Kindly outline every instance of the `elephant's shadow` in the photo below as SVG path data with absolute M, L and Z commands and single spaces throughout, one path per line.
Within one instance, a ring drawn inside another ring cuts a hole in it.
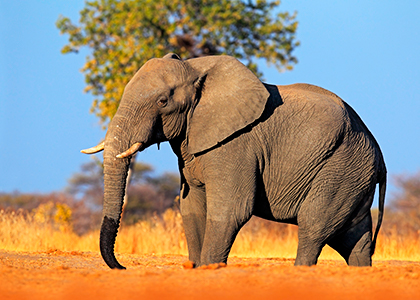
M 270 94 L 268 99 L 264 110 L 260 117 L 252 123 L 242 129 L 237 131 L 227 138 L 216 145 L 210 148 L 196 154 L 196 155 L 200 155 L 208 152 L 220 146 L 228 143 L 234 139 L 247 132 L 251 131 L 253 127 L 268 120 L 274 113 L 277 108 L 283 104 L 283 101 L 277 86 L 268 84 L 264 84 L 265 87 Z

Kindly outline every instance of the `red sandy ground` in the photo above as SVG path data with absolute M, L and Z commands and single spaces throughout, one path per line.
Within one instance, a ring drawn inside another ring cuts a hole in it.
M 343 261 L 320 261 L 316 267 L 293 267 L 293 259 L 267 258 L 230 258 L 227 267 L 216 269 L 185 269 L 183 265 L 188 259 L 183 256 L 122 255 L 117 257 L 127 270 L 109 270 L 97 253 L 90 253 L 51 251 L 42 253 L 5 252 L 0 250 L 0 299 L 102 299 L 242 299 L 262 299 L 270 297 L 276 299 L 374 299 L 420 299 L 420 262 L 394 261 L 374 261 L 373 268 L 363 268 L 347 267 Z

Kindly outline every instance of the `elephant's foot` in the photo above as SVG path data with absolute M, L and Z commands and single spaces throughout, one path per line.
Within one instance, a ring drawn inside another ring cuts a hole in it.
M 370 252 L 352 252 L 349 258 L 348 263 L 349 266 L 365 267 L 369 267 L 372 266 L 372 258 L 371 260 Z
M 372 250 L 372 243 L 371 220 L 370 213 L 366 218 L 359 223 L 354 226 L 343 233 L 333 238 L 328 244 L 340 254 L 346 261 L 349 266 L 371 266 L 372 264 L 371 254 Z
M 205 265 L 200 266 L 199 269 L 206 269 L 213 270 L 227 267 L 227 264 L 222 262 L 223 263 L 217 263 Z
M 206 265 L 202 265 L 198 267 L 196 266 L 198 265 L 191 261 L 186 261 L 188 262 L 183 263 L 183 268 L 186 269 L 192 269 L 196 268 L 203 269 L 208 269 L 213 270 L 223 268 L 227 266 L 227 264 L 222 262 L 223 263 L 215 263 Z
M 191 269 L 196 268 L 196 263 L 193 262 L 189 260 L 189 261 L 183 263 L 182 265 L 184 269 Z
M 366 232 L 359 240 L 355 246 L 352 250 L 347 261 L 349 266 L 361 266 L 359 267 L 368 266 L 372 266 L 371 252 L 372 242 L 372 236 L 371 232 Z
M 297 266 L 312 266 L 317 264 L 318 256 L 319 255 L 303 255 L 298 253 L 294 265 Z
M 300 236 L 299 237 L 298 245 L 297 254 L 294 266 L 309 266 L 316 265 L 323 246 L 324 245 L 319 242 L 311 239 L 306 236 L 299 231 Z

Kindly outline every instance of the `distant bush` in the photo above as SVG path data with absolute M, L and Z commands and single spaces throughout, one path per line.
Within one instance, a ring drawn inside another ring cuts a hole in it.
M 83 200 L 77 200 L 69 194 L 63 193 L 37 194 L 22 194 L 17 192 L 12 194 L 0 193 L 0 209 L 7 213 L 14 212 L 23 215 L 27 215 L 31 213 L 35 214 L 35 219 L 51 223 L 53 221 L 64 224 L 65 223 L 67 227 L 71 227 L 71 230 L 79 235 L 84 234 L 99 227 L 101 219 L 101 211 L 90 208 Z
M 397 192 L 389 197 L 390 198 L 384 218 L 383 230 L 387 232 L 396 231 L 401 235 L 414 234 L 420 235 L 420 171 L 415 174 L 404 174 L 393 177 L 397 188 Z
M 11 193 L 0 193 L 0 208 L 7 212 L 20 212 L 24 214 L 37 210 L 39 217 L 41 212 L 50 214 L 49 218 L 54 218 L 51 214 L 57 213 L 63 219 L 65 212 L 70 213 L 69 220 L 69 225 L 76 234 L 81 235 L 100 228 L 102 213 L 103 191 L 103 172 L 102 165 L 98 160 L 81 165 L 81 172 L 74 174 L 69 180 L 69 184 L 65 191 L 46 194 L 25 194 L 17 192 Z M 128 196 L 125 203 L 122 223 L 127 224 L 134 224 L 141 220 L 157 214 L 159 215 L 175 205 L 174 200 L 179 193 L 179 175 L 171 173 L 165 173 L 161 175 L 155 175 L 151 166 L 143 163 L 134 163 L 132 167 L 131 183 L 127 189 Z M 64 207 L 68 208 L 67 212 Z

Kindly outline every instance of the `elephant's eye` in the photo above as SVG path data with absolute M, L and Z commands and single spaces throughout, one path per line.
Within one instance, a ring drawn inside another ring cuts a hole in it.
M 160 107 L 165 107 L 167 105 L 168 101 L 169 100 L 165 97 L 161 97 L 163 98 L 159 98 L 157 101 L 157 105 Z

